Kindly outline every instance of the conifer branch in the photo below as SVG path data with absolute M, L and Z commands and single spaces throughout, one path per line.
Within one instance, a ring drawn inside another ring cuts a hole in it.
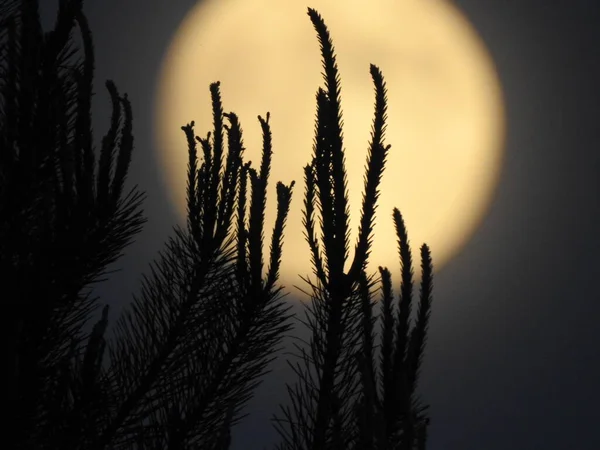
M 416 380 L 422 355 L 427 306 L 431 285 L 425 283 L 421 307 L 420 331 L 408 332 L 412 291 L 412 260 L 405 226 L 399 211 L 393 210 L 400 252 L 401 280 L 398 312 L 394 312 L 390 272 L 385 268 L 379 268 L 382 284 L 382 349 L 378 376 L 374 361 L 373 305 L 372 296 L 376 280 L 365 273 L 370 251 L 379 186 L 389 145 L 384 144 L 387 103 L 386 86 L 380 70 L 374 65 L 369 66 L 375 87 L 375 113 L 367 162 L 359 235 L 352 263 L 347 274 L 343 271 L 348 251 L 348 208 L 342 143 L 339 80 L 333 47 L 328 31 L 320 15 L 309 7 L 308 12 L 320 42 L 325 88 L 319 88 L 316 95 L 317 109 L 312 163 L 304 168 L 306 184 L 303 221 L 306 239 L 310 249 L 316 282 L 302 277 L 309 287 L 308 291 L 301 290 L 312 298 L 304 320 L 300 320 L 312 333 L 311 339 L 302 346 L 294 344 L 299 361 L 294 364 L 288 362 L 298 377 L 297 385 L 287 387 L 291 404 L 281 408 L 282 417 L 274 417 L 275 426 L 282 439 L 280 449 L 370 448 L 385 449 L 410 448 L 417 437 L 426 435 L 427 417 L 415 394 Z M 315 217 L 319 214 L 321 233 L 319 241 L 315 229 Z M 425 262 L 426 272 L 431 276 L 431 265 Z
M 114 441 L 124 444 L 134 441 L 161 442 L 173 449 L 199 445 L 202 449 L 225 445 L 230 428 L 243 418 L 242 407 L 251 397 L 260 376 L 264 375 L 283 334 L 289 330 L 288 315 L 277 283 L 285 221 L 288 213 L 293 183 L 289 186 L 278 183 L 278 209 L 271 246 L 271 259 L 266 281 L 262 275 L 263 228 L 267 178 L 270 169 L 271 141 L 268 119 L 259 118 L 263 131 L 263 158 L 259 175 L 242 161 L 242 137 L 237 115 L 223 113 L 218 83 L 212 83 L 211 88 L 214 130 L 204 139 L 194 138 L 193 123 L 183 127 L 188 143 L 188 230 L 179 230 L 145 279 L 141 298 L 135 298 L 131 312 L 126 313 L 111 346 L 111 365 L 115 385 L 122 387 L 119 393 L 119 407 L 102 436 L 100 447 Z M 220 126 L 228 131 L 228 153 L 223 167 L 223 155 L 219 155 Z M 249 172 L 251 181 L 249 225 L 246 224 L 246 180 Z M 205 159 L 198 170 L 195 140 L 201 143 Z M 230 217 L 236 207 L 238 215 L 238 229 L 230 234 Z M 229 119 L 230 126 L 226 127 L 219 113 Z M 206 214 L 217 214 L 216 220 L 207 219 Z
M 54 30 L 42 33 L 37 0 L 15 0 L 1 5 L 3 27 L 0 37 L 1 70 L 8 76 L 1 81 L 0 154 L 0 270 L 6 277 L 5 292 L 12 292 L 8 300 L 8 315 L 12 324 L 9 331 L 9 396 L 5 403 L 19 427 L 7 426 L 12 431 L 23 430 L 25 434 L 6 437 L 17 447 L 57 448 L 67 434 L 84 447 L 93 438 L 94 430 L 109 406 L 111 396 L 102 366 L 106 313 L 90 335 L 82 331 L 98 304 L 89 291 L 92 283 L 101 281 L 108 265 L 115 262 L 144 223 L 141 207 L 144 195 L 135 187 L 124 197 L 119 190 L 108 196 L 110 183 L 122 184 L 118 175 L 110 172 L 111 155 L 122 161 L 131 157 L 131 112 L 126 104 L 124 124 L 120 124 L 121 102 L 115 89 L 109 89 L 113 103 L 111 127 L 103 141 L 97 173 L 91 124 L 91 104 L 94 56 L 91 34 L 79 0 L 61 1 Z M 77 25 L 82 45 L 76 46 L 73 32 Z M 128 131 L 118 139 L 115 135 L 119 126 Z M 122 180 L 129 166 L 121 164 Z

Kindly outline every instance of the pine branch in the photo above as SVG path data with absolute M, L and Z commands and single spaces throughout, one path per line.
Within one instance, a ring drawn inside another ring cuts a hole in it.
M 61 379 L 74 378 L 67 369 L 84 345 L 86 338 L 82 330 L 96 307 L 96 299 L 89 295 L 90 284 L 101 280 L 108 265 L 116 261 L 145 221 L 140 207 L 143 196 L 135 187 L 126 197 L 118 193 L 108 203 L 101 193 L 103 184 L 111 181 L 105 172 L 106 157 L 102 158 L 102 169 L 98 168 L 98 185 L 96 179 L 91 122 L 91 90 L 94 67 L 91 33 L 81 9 L 81 1 L 61 1 L 54 29 L 43 35 L 39 20 L 38 3 L 32 0 L 14 1 L 2 5 L 2 23 L 8 25 L 2 43 L 2 71 L 8 75 L 2 83 L 2 102 L 0 125 L 0 269 L 5 274 L 9 322 L 9 397 L 5 405 L 20 427 L 8 427 L 15 434 L 20 428 L 25 434 L 7 437 L 18 448 L 47 442 L 43 437 L 62 427 L 79 407 L 85 409 L 83 398 L 104 383 L 94 375 L 99 360 L 86 359 L 85 382 L 79 391 L 70 391 L 63 386 L 64 397 L 58 403 L 64 410 L 57 410 L 57 393 L 50 391 Z M 75 26 L 79 27 L 82 44 L 81 49 L 75 43 L 73 32 Z M 119 141 L 119 156 L 129 150 Z M 124 127 L 132 126 L 130 113 Z M 76 403 L 73 392 L 80 396 Z
M 348 255 L 348 208 L 342 143 L 339 78 L 332 41 L 322 18 L 315 10 L 309 8 L 308 13 L 317 32 L 321 49 L 325 87 L 317 91 L 317 115 L 312 163 L 303 169 L 306 183 L 303 224 L 317 282 L 302 278 L 310 288 L 305 293 L 311 297 L 303 323 L 311 332 L 311 339 L 303 345 L 294 344 L 298 361 L 294 365 L 288 361 L 299 381 L 288 389 L 291 405 L 281 406 L 282 416 L 273 418 L 282 440 L 278 449 L 371 448 L 384 449 L 409 448 L 415 438 L 422 446 L 428 421 L 414 391 L 423 353 L 431 285 L 426 282 L 417 327 L 409 334 L 412 290 L 412 260 L 405 226 L 399 211 L 395 208 L 394 217 L 399 245 L 402 278 L 398 311 L 394 312 L 390 272 L 383 268 L 379 269 L 383 286 L 382 299 L 382 351 L 378 374 L 373 360 L 374 348 L 372 297 L 377 280 L 365 273 L 370 250 L 380 183 L 389 146 L 384 144 L 387 103 L 386 85 L 379 69 L 371 64 L 370 69 L 375 89 L 375 112 L 367 162 L 359 235 L 348 274 L 344 273 L 344 265 Z M 432 274 L 430 259 L 423 264 L 429 280 Z M 316 215 L 320 216 L 321 233 L 318 238 L 315 228 Z M 378 384 L 383 397 L 379 397 Z
M 262 266 L 264 211 L 266 203 L 266 186 L 272 153 L 268 120 L 259 119 L 263 130 L 263 157 L 259 175 L 242 161 L 242 143 L 241 128 L 235 114 L 222 113 L 219 84 L 214 82 L 211 87 L 215 129 L 204 139 L 194 138 L 193 123 L 183 127 L 188 143 L 188 230 L 179 230 L 145 279 L 141 298 L 135 298 L 131 310 L 119 321 L 117 333 L 110 346 L 114 384 L 120 388 L 118 409 L 102 436 L 98 449 L 113 441 L 122 446 L 137 442 L 177 449 L 193 447 L 218 448 L 226 442 L 227 430 L 243 418 L 242 408 L 251 397 L 260 377 L 264 375 L 282 337 L 290 329 L 289 318 L 277 283 L 284 227 L 291 199 L 292 187 L 277 183 L 278 209 L 271 245 L 271 255 L 267 279 L 263 281 Z M 218 149 L 222 133 L 217 127 L 225 127 L 228 134 L 228 153 L 223 168 L 223 158 Z M 249 225 L 246 225 L 246 178 L 249 171 L 252 180 Z M 230 217 L 235 209 L 238 213 L 238 229 L 230 234 Z M 204 160 L 198 170 L 196 140 L 202 144 Z M 226 128 L 219 114 L 229 118 L 230 126 Z M 216 221 L 205 217 L 216 212 Z
M 315 129 L 314 155 L 311 165 L 305 168 L 306 187 L 304 224 L 306 238 L 310 248 L 317 284 L 305 279 L 311 289 L 311 303 L 306 312 L 306 325 L 313 331 L 308 350 L 296 347 L 304 365 L 292 366 L 300 379 L 297 387 L 288 389 L 292 400 L 293 408 L 282 408 L 284 419 L 275 418 L 276 426 L 284 441 L 283 445 L 293 448 L 325 448 L 330 446 L 347 448 L 355 435 L 351 430 L 355 423 L 356 406 L 359 396 L 361 372 L 367 385 L 368 373 L 373 374 L 372 363 L 357 364 L 357 352 L 369 348 L 370 337 L 363 339 L 365 331 L 365 315 L 371 311 L 364 304 L 365 289 L 373 289 L 373 279 L 362 272 L 368 258 L 378 186 L 383 169 L 385 154 L 389 147 L 384 147 L 382 142 L 385 125 L 385 85 L 378 69 L 372 65 L 371 70 L 376 89 L 376 104 L 373 137 L 368 163 L 359 240 L 350 272 L 344 274 L 344 265 L 348 255 L 348 207 L 341 126 L 339 78 L 333 47 L 328 31 L 321 17 L 316 11 L 309 8 L 308 13 L 318 35 L 323 62 L 325 86 L 317 91 L 317 120 Z M 324 249 L 322 257 L 313 222 L 317 202 L 321 228 L 321 241 Z M 310 428 L 298 431 L 298 426 Z M 298 442 L 291 439 L 303 439 Z

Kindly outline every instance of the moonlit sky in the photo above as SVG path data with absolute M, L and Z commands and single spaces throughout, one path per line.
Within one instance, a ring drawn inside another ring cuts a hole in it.
M 596 0 L 461 0 L 455 2 L 481 36 L 496 63 L 505 98 L 508 125 L 506 151 L 500 183 L 487 217 L 461 253 L 435 276 L 434 304 L 420 390 L 426 403 L 431 404 L 430 450 L 600 449 L 599 433 L 600 377 L 600 262 L 593 256 L 600 251 L 600 104 L 600 3 Z M 153 104 L 161 62 L 171 38 L 195 0 L 86 0 L 84 8 L 92 29 L 96 50 L 96 89 L 94 119 L 96 143 L 107 130 L 110 112 L 104 81 L 112 78 L 121 92 L 127 92 L 133 105 L 135 148 L 128 182 L 138 184 L 148 195 L 144 206 L 148 221 L 142 233 L 115 266 L 122 269 L 96 290 L 102 303 L 110 303 L 112 323 L 139 287 L 141 278 L 178 219 L 162 183 L 152 138 Z M 285 382 L 296 381 L 282 359 L 273 364 L 274 375 L 267 376 L 248 407 L 249 417 L 234 430 L 234 449 L 268 449 L 277 437 L 268 420 L 286 398 Z M 47 28 L 53 21 L 57 0 L 42 0 L 42 18 Z M 301 195 L 305 186 L 298 179 L 294 195 Z

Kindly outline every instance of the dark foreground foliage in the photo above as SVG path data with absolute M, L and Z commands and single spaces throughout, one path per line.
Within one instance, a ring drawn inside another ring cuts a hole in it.
M 260 167 L 245 162 L 241 123 L 235 113 L 224 113 L 218 81 L 210 85 L 214 129 L 204 137 L 195 136 L 194 122 L 182 127 L 188 142 L 187 226 L 177 227 L 145 277 L 140 291 L 107 337 L 108 306 L 95 326 L 86 326 L 100 302 L 89 293 L 144 225 L 141 191 L 124 187 L 133 149 L 132 110 L 126 95 L 121 96 L 112 82 L 105 83 L 113 104 L 110 127 L 97 149 L 92 142 L 91 110 L 94 58 L 91 34 L 82 11 L 82 0 L 62 0 L 53 30 L 42 32 L 36 0 L 1 0 L 0 7 L 0 266 L 7 347 L 3 410 L 7 425 L 4 440 L 17 449 L 228 449 L 232 427 L 244 417 L 243 410 L 292 324 L 278 281 L 284 231 L 294 184 L 277 183 L 277 216 L 274 224 L 265 224 L 266 193 L 272 153 L 269 114 L 258 118 L 263 137 Z M 305 167 L 304 225 L 316 278 L 305 280 L 311 300 L 304 323 L 312 332 L 310 341 L 296 347 L 296 358 L 289 362 L 299 378 L 274 425 L 281 435 L 280 449 L 424 449 L 429 419 L 416 393 L 431 307 L 432 264 L 428 246 L 421 246 L 422 281 L 415 325 L 410 328 L 413 281 L 412 258 L 404 222 L 397 208 L 393 211 L 402 268 L 398 301 L 394 300 L 390 271 L 380 267 L 378 274 L 366 274 L 380 180 L 390 146 L 384 144 L 387 101 L 383 73 L 373 64 L 370 69 L 375 88 L 375 114 L 368 156 L 359 237 L 349 262 L 348 209 L 340 101 L 340 83 L 332 41 L 321 15 L 309 7 L 308 14 L 319 37 L 326 85 L 317 92 L 317 123 L 312 162 Z M 376 295 L 380 295 L 380 344 L 376 345 L 374 307 Z M 263 254 L 265 225 L 274 227 L 269 254 Z
M 124 185 L 133 150 L 132 113 L 127 96 L 120 96 L 113 82 L 106 83 L 113 107 L 111 126 L 103 139 L 98 158 L 92 143 L 91 108 L 94 55 L 90 32 L 79 1 L 62 2 L 53 30 L 44 33 L 40 25 L 37 1 L 4 1 L 0 5 L 0 271 L 2 279 L 3 327 L 6 331 L 5 375 L 3 405 L 6 428 L 3 439 L 17 448 L 56 447 L 56 439 L 64 440 L 66 429 L 75 442 L 93 432 L 96 411 L 107 401 L 97 377 L 103 350 L 102 331 L 106 324 L 106 313 L 89 339 L 83 334 L 84 325 L 97 305 L 97 300 L 90 295 L 90 285 L 102 277 L 108 265 L 116 261 L 145 221 L 140 208 L 143 196 L 136 187 L 126 192 Z M 76 48 L 72 35 L 77 28 L 83 45 Z

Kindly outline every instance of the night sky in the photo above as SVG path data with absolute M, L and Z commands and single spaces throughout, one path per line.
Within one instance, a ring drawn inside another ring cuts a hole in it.
M 463 0 L 455 2 L 480 34 L 496 64 L 503 90 L 507 114 L 506 153 L 500 183 L 486 219 L 460 254 L 435 275 L 434 304 L 421 385 L 423 400 L 431 405 L 430 450 L 561 449 L 599 449 L 600 361 L 600 263 L 595 256 L 600 252 L 600 182 L 600 36 L 600 3 L 596 0 Z M 149 222 L 115 267 L 122 269 L 96 290 L 102 303 L 110 303 L 112 323 L 140 286 L 141 277 L 178 220 L 163 185 L 152 139 L 153 104 L 160 64 L 172 36 L 195 0 L 87 0 L 84 7 L 93 33 L 96 50 L 96 92 L 94 107 L 95 138 L 97 143 L 109 125 L 109 97 L 104 87 L 105 79 L 113 79 L 121 92 L 127 92 L 133 105 L 135 148 L 128 182 L 138 184 L 148 195 L 144 207 Z M 268 420 L 281 402 L 286 401 L 285 382 L 296 381 L 281 358 L 249 404 L 249 417 L 234 430 L 234 449 L 261 449 L 274 443 L 277 436 Z M 41 0 L 46 28 L 53 20 L 56 0 Z M 303 195 L 303 181 L 298 179 L 294 195 Z M 293 290 L 289 301 L 298 295 Z

